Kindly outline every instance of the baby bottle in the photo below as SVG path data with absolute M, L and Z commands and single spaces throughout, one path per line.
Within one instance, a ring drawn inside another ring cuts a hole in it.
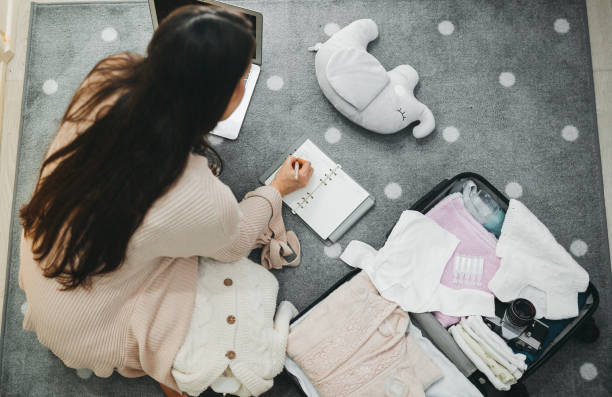
M 470 214 L 490 232 L 499 237 L 501 233 L 501 229 L 505 218 L 505 213 L 491 196 L 487 192 L 480 190 L 472 180 L 467 180 L 463 186 L 463 199 L 464 205 Z

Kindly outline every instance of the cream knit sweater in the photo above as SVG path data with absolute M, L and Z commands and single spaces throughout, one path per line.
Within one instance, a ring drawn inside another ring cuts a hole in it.
M 289 301 L 283 301 L 276 310 L 278 281 L 268 270 L 246 258 L 230 263 L 222 263 L 206 258 L 200 258 L 198 273 L 198 286 L 195 308 L 188 334 L 174 361 L 172 373 L 181 390 L 193 396 L 197 396 L 209 387 L 220 393 L 225 392 L 243 397 L 260 395 L 273 387 L 273 378 L 283 370 L 290 321 L 298 312 Z
M 280 267 L 282 255 L 292 254 L 286 242 L 291 241 L 299 257 L 299 246 L 294 234 L 285 232 L 281 214 L 282 198 L 274 187 L 259 187 L 239 203 L 230 189 L 212 174 L 204 157 L 190 154 L 184 173 L 166 193 L 155 202 L 129 242 L 125 260 L 115 272 L 93 278 L 93 287 L 89 292 L 82 288 L 61 292 L 55 279 L 45 279 L 32 255 L 30 241 L 22 237 L 19 285 L 25 292 L 28 304 L 23 323 L 24 329 L 36 332 L 39 341 L 72 368 L 90 368 L 99 377 L 110 377 L 114 370 L 126 377 L 149 376 L 174 389 L 178 389 L 171 373 L 173 361 L 187 334 L 194 307 L 198 274 L 198 256 L 213 258 L 222 262 L 233 262 L 246 256 L 254 247 L 267 244 L 274 249 L 264 249 L 264 263 L 272 267 Z M 48 152 L 52 153 L 72 140 L 82 127 L 66 124 L 61 127 Z

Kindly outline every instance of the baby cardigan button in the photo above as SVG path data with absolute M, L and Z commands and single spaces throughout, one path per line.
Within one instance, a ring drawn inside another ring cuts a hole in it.
M 226 278 L 224 281 L 224 285 L 226 286 L 230 286 L 234 283 L 233 282 L 231 278 Z
M 231 315 L 229 315 L 226 320 L 227 320 L 227 323 L 232 324 L 234 324 L 236 320 L 235 316 Z
M 235 358 L 236 354 L 234 351 L 230 350 L 226 352 L 226 357 L 231 360 L 233 360 Z

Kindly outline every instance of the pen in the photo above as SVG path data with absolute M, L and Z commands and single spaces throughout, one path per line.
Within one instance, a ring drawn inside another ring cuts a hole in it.
M 295 179 L 296 181 L 298 178 L 299 162 L 297 161 L 294 162 Z

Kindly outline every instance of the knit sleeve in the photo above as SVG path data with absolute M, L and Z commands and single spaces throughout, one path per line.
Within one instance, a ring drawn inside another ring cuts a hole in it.
M 262 186 L 248 193 L 241 202 L 234 205 L 224 206 L 221 222 L 228 238 L 225 246 L 210 257 L 220 261 L 229 262 L 237 260 L 248 255 L 252 249 L 262 247 L 261 262 L 266 268 L 280 268 L 284 265 L 294 266 L 299 264 L 300 250 L 299 242 L 294 232 L 286 231 L 282 217 L 282 198 L 277 189 L 267 186 Z M 286 256 L 296 255 L 291 262 L 286 261 Z M 234 194 L 225 186 L 229 194 Z
M 296 235 L 292 231 L 286 232 L 282 216 L 282 200 L 279 192 L 273 187 L 260 187 L 251 192 L 239 203 L 230 188 L 212 174 L 204 157 L 192 155 L 183 174 L 166 194 L 155 202 L 131 240 L 127 254 L 133 256 L 133 260 L 147 260 L 153 257 L 182 257 L 199 256 L 211 258 L 223 262 L 232 262 L 244 257 L 254 248 L 263 247 L 261 261 L 266 268 L 279 268 L 285 265 L 295 265 L 299 264 L 300 248 Z M 296 255 L 292 262 L 287 262 L 286 257 Z

